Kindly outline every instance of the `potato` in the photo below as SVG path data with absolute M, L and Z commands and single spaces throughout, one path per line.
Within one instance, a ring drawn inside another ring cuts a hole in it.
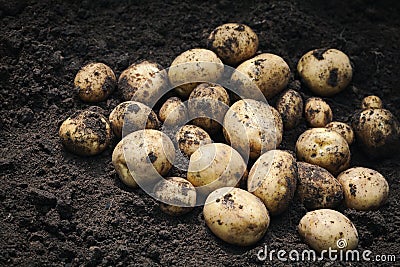
M 290 75 L 290 69 L 286 62 L 280 57 L 274 54 L 264 53 L 250 59 L 242 63 L 237 67 L 235 72 L 232 74 L 231 79 L 240 89 L 245 91 L 248 88 L 252 88 L 255 84 L 258 88 L 264 94 L 265 98 L 270 99 L 282 91 L 287 86 Z
M 351 221 L 341 213 L 337 211 L 329 209 L 320 209 L 318 210 L 308 212 L 299 222 L 298 229 L 300 235 L 309 246 L 318 252 L 326 251 L 330 248 L 333 250 L 352 250 L 356 248 L 358 244 L 358 235 L 357 230 Z
M 320 98 L 314 97 L 308 98 L 305 104 L 305 110 L 304 110 L 307 123 L 312 127 L 323 127 L 332 121 L 333 116 L 332 111 L 330 107 L 325 101 Z
M 113 151 L 112 156 L 112 162 L 115 169 L 121 181 L 126 185 L 130 187 L 134 188 L 138 187 L 138 185 L 135 180 L 135 179 L 132 175 L 132 174 L 128 168 L 125 158 L 124 151 L 124 142 L 120 141 L 116 146 Z
M 339 205 L 343 199 L 343 190 L 341 185 L 335 178 L 335 177 L 326 170 L 318 166 L 304 162 L 297 162 L 298 174 L 298 181 L 297 194 L 300 200 L 307 209 L 310 210 L 326 208 L 333 208 Z
M 372 158 L 391 156 L 398 154 L 400 146 L 400 124 L 396 118 L 389 110 L 383 109 L 367 109 L 360 112 L 356 112 L 352 119 L 352 127 L 354 130 L 355 134 L 360 146 L 364 151 L 368 155 Z
M 116 106 L 110 114 L 109 119 L 111 127 L 116 136 L 120 138 L 122 137 L 122 133 L 126 135 L 137 130 L 148 129 L 159 129 L 160 123 L 156 115 L 152 109 L 144 104 L 134 101 L 126 101 Z
M 366 211 L 376 209 L 385 204 L 388 198 L 389 190 L 389 186 L 385 178 L 378 172 L 372 169 L 361 167 L 354 167 L 341 173 L 337 178 L 344 190 L 344 197 L 346 206 L 353 209 Z
M 267 210 L 263 203 L 254 195 L 244 190 L 238 188 L 224 187 L 213 192 L 209 195 L 204 206 L 203 213 L 206 224 L 215 235 L 224 241 L 228 243 L 240 246 L 248 246 L 254 244 L 262 238 L 267 231 L 270 221 L 269 215 Z
M 159 116 L 161 121 L 164 122 L 164 125 L 173 126 L 180 126 L 184 124 L 188 121 L 188 112 L 186 107 L 184 103 L 177 97 L 170 97 L 164 103 L 161 107 L 159 111 Z
M 361 107 L 363 110 L 368 109 L 375 109 L 373 108 L 381 109 L 383 106 L 382 101 L 379 97 L 374 95 L 372 95 L 365 97 L 362 101 Z
M 80 99 L 86 102 L 100 102 L 106 99 L 113 91 L 116 85 L 116 79 L 115 75 L 110 67 L 102 63 L 91 63 L 86 65 L 79 70 L 74 80 L 74 85 L 78 92 L 78 95 Z
M 162 96 L 168 84 L 168 78 L 166 70 L 164 70 L 162 66 L 154 62 L 146 61 L 141 61 L 143 62 L 133 64 L 123 71 L 120 76 L 118 82 L 118 87 L 121 91 L 123 97 L 125 101 L 131 100 L 143 103 L 152 107 L 154 103 L 158 98 Z
M 350 161 L 350 151 L 347 141 L 339 134 L 331 130 L 324 128 L 313 128 L 306 131 L 300 135 L 296 143 L 296 152 L 298 160 L 317 165 L 326 169 L 330 172 L 335 175 L 348 168 Z
M 194 125 L 183 125 L 177 132 L 175 136 L 177 142 L 180 150 L 187 156 L 190 157 L 199 147 L 207 144 L 211 144 L 213 142 L 209 135 L 206 131 L 199 127 Z
M 187 98 L 195 87 L 201 82 L 215 82 L 222 76 L 224 69 L 224 65 L 214 52 L 210 50 L 200 48 L 196 48 L 184 52 L 176 57 L 172 63 L 168 71 L 168 74 L 171 84 L 176 87 L 175 90 L 181 97 Z
M 354 133 L 352 129 L 348 124 L 341 122 L 334 121 L 327 124 L 325 127 L 338 133 L 343 137 L 344 137 L 348 144 L 351 145 L 354 141 Z
M 64 146 L 69 151 L 78 155 L 87 156 L 95 155 L 100 153 L 106 149 L 109 146 L 111 138 L 111 129 L 109 123 L 105 117 L 99 113 L 87 110 L 76 112 L 62 123 L 59 130 L 59 135 Z
M 194 187 L 190 182 L 183 178 L 177 177 L 169 177 L 156 184 L 153 190 L 155 198 L 159 201 L 160 209 L 165 213 L 174 216 L 182 215 L 188 213 L 193 209 L 196 204 L 196 191 Z
M 289 152 L 280 150 L 270 150 L 259 157 L 250 170 L 247 182 L 248 191 L 261 199 L 267 208 L 271 215 L 277 215 L 285 211 L 289 205 L 295 193 L 297 182 L 297 173 L 296 160 Z
M 303 110 L 303 101 L 301 96 L 296 90 L 289 89 L 280 96 L 277 101 L 276 108 L 281 116 L 283 123 L 284 129 L 290 130 L 295 128 L 300 122 L 302 118 Z
M 250 158 L 255 159 L 265 152 L 278 147 L 282 140 L 283 128 L 282 120 L 279 113 L 274 108 L 263 102 L 250 99 L 245 99 L 236 102 L 230 107 L 225 116 L 223 126 L 223 131 L 226 141 L 231 144 L 231 146 L 239 151 L 245 159 L 250 155 Z
M 220 123 L 222 123 L 224 118 L 225 114 L 229 107 L 229 96 L 225 89 L 221 86 L 217 84 L 203 83 L 195 88 L 191 93 L 188 102 L 188 110 L 190 119 L 192 119 L 192 123 L 204 129 L 210 133 L 216 133 L 221 127 Z
M 213 51 L 221 58 L 224 63 L 231 65 L 235 65 L 239 63 L 252 57 L 257 52 L 259 41 L 257 36 L 255 32 L 249 27 L 247 25 L 235 23 L 228 23 L 217 27 L 213 30 L 208 38 L 208 45 L 209 49 Z
M 302 56 L 297 65 L 297 70 L 302 80 L 313 93 L 320 96 L 332 96 L 340 92 L 348 86 L 352 78 L 353 72 L 350 60 L 346 54 L 336 49 L 315 49 Z

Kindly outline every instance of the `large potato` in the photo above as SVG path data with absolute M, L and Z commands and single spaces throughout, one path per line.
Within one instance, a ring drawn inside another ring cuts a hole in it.
M 215 235 L 228 243 L 241 246 L 248 246 L 254 244 L 262 238 L 266 232 L 269 225 L 270 220 L 267 209 L 261 201 L 256 196 L 244 190 L 238 188 L 224 187 L 213 192 L 208 196 L 203 211 L 206 224 Z
M 376 209 L 386 203 L 389 192 L 389 186 L 385 178 L 378 172 L 369 168 L 359 167 L 355 167 L 342 172 L 337 178 L 344 190 L 344 196 L 346 207 L 358 210 L 371 210 Z
M 284 128 L 288 130 L 294 129 L 300 122 L 302 118 L 303 112 L 303 101 L 301 95 L 296 90 L 289 89 L 280 96 L 277 101 L 276 108 L 282 118 Z
M 297 171 L 296 160 L 289 152 L 280 150 L 270 150 L 259 157 L 250 170 L 247 182 L 248 186 L 248 191 L 261 199 L 264 203 L 271 215 L 276 215 L 285 211 L 289 205 L 295 193 L 297 182 Z
M 351 145 L 354 141 L 354 133 L 352 129 L 348 124 L 341 122 L 334 121 L 329 123 L 325 126 L 325 127 L 338 133 L 343 137 L 344 137 L 348 144 Z
M 350 151 L 347 141 L 339 134 L 331 130 L 324 128 L 312 128 L 300 135 L 296 143 L 296 150 L 297 158 L 302 161 L 317 165 L 326 169 L 330 172 L 335 175 L 348 168 L 350 161 Z
M 356 229 L 352 222 L 345 216 L 341 213 L 337 211 L 329 209 L 321 209 L 309 212 L 299 221 L 298 230 L 300 235 L 309 246 L 318 252 L 331 249 L 334 250 L 352 250 L 356 248 L 358 244 L 358 234 Z
M 209 135 L 206 131 L 199 127 L 194 125 L 183 125 L 177 132 L 175 136 L 177 142 L 180 150 L 187 156 L 190 157 L 200 146 L 212 143 L 213 142 Z
M 314 127 L 324 127 L 329 123 L 332 121 L 333 116 L 332 111 L 330 107 L 323 99 L 316 97 L 312 97 L 306 100 L 304 111 L 306 120 L 309 126 Z

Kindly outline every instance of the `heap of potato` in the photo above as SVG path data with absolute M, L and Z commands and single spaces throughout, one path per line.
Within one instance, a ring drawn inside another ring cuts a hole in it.
M 59 133 L 63 143 L 68 150 L 80 155 L 96 155 L 109 146 L 112 132 L 121 140 L 114 149 L 112 161 L 120 178 L 127 186 L 134 187 L 150 184 L 162 210 L 171 215 L 185 214 L 199 203 L 204 203 L 204 217 L 207 225 L 215 235 L 229 243 L 244 246 L 254 244 L 263 237 L 270 223 L 270 217 L 286 211 L 292 200 L 299 201 L 310 211 L 299 221 L 298 230 L 304 241 L 317 251 L 328 249 L 354 249 L 358 243 L 357 230 L 348 218 L 334 209 L 341 205 L 358 210 L 370 210 L 379 208 L 388 200 L 389 184 L 379 172 L 365 167 L 351 167 L 350 145 L 355 141 L 371 156 L 380 158 L 399 144 L 400 129 L 398 121 L 388 110 L 382 108 L 382 101 L 374 95 L 364 98 L 361 109 L 354 114 L 351 125 L 344 122 L 333 121 L 334 115 L 329 105 L 322 97 L 333 96 L 346 88 L 351 81 L 353 72 L 350 60 L 344 53 L 336 49 L 317 49 L 307 52 L 298 62 L 297 73 L 302 82 L 315 96 L 304 100 L 304 93 L 288 86 L 293 74 L 283 58 L 275 54 L 258 52 L 258 36 L 247 25 L 231 23 L 219 26 L 210 33 L 207 49 L 197 48 L 186 51 L 176 57 L 167 71 L 156 63 L 145 61 L 133 64 L 123 71 L 118 80 L 111 69 L 102 63 L 92 63 L 80 69 L 74 81 L 81 101 L 92 102 L 104 101 L 117 86 L 125 101 L 114 108 L 108 119 L 92 111 L 84 111 L 73 115 L 62 124 Z M 295 152 L 279 149 L 284 130 L 290 131 L 300 124 L 304 117 L 310 128 L 298 137 Z M 219 83 L 225 67 L 224 63 L 237 68 L 229 79 L 242 89 L 246 98 L 239 97 Z M 168 177 L 178 153 L 182 153 L 188 161 L 187 177 Z M 275 108 L 245 92 L 255 86 L 267 100 L 277 98 Z M 157 111 L 152 108 L 169 84 L 175 89 Z M 225 143 L 214 143 L 212 138 L 216 136 L 224 137 Z M 167 135 L 161 129 L 168 126 L 174 135 Z M 155 171 L 144 177 L 138 174 L 149 169 Z M 338 240 L 345 240 L 347 247 L 338 245 Z M 160 181 L 156 179 L 157 174 L 166 178 Z

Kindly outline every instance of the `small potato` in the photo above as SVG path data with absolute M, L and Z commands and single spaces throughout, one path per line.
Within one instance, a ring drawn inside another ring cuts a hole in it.
M 249 27 L 247 25 L 235 23 L 228 23 L 220 26 L 213 30 L 208 38 L 208 45 L 209 49 L 214 51 L 222 60 L 225 63 L 231 65 L 235 65 L 239 63 L 252 57 L 257 52 L 259 41 L 257 36 L 255 32 Z
M 118 87 L 121 91 L 123 97 L 125 101 L 131 100 L 144 103 L 144 104 L 152 106 L 153 101 L 162 96 L 164 90 L 168 84 L 168 78 L 166 70 L 163 69 L 163 67 L 156 63 L 148 61 L 143 61 L 139 63 L 135 63 L 131 65 L 125 70 L 121 74 L 118 81 Z
M 211 144 L 213 142 L 208 133 L 201 128 L 197 126 L 193 125 L 183 125 L 177 132 L 175 137 L 178 144 L 179 148 L 186 156 L 190 157 L 199 147 L 207 144 Z
M 351 145 L 354 141 L 354 133 L 351 127 L 347 124 L 342 122 L 338 122 L 334 121 L 327 124 L 325 127 L 338 133 L 344 137 L 348 144 Z
M 296 161 L 290 152 L 279 150 L 270 150 L 259 157 L 250 170 L 247 182 L 248 184 L 248 191 L 252 193 L 263 201 L 271 215 L 277 215 L 285 211 L 289 205 L 295 193 L 297 182 L 297 172 Z
M 246 158 L 250 155 L 250 158 L 255 159 L 265 152 L 278 147 L 282 140 L 283 130 L 283 124 L 280 115 L 276 109 L 263 102 L 250 99 L 236 101 L 229 109 L 224 117 L 223 131 L 225 138 L 232 147 L 236 149 Z
M 343 199 L 343 190 L 341 185 L 335 178 L 335 177 L 326 170 L 318 166 L 304 162 L 297 162 L 298 174 L 298 181 L 297 194 L 300 200 L 307 209 L 310 210 L 326 208 L 333 208 L 339 205 Z
M 270 221 L 268 212 L 262 201 L 252 194 L 244 190 L 238 188 L 224 187 L 213 192 L 209 195 L 204 206 L 203 213 L 206 224 L 215 235 L 224 241 L 228 243 L 240 246 L 248 246 L 254 244 L 262 238 L 267 231 Z
M 347 142 L 341 135 L 331 130 L 324 128 L 312 128 L 300 135 L 296 143 L 296 150 L 297 158 L 302 161 L 317 165 L 326 169 L 330 172 L 335 175 L 348 168 L 350 161 L 350 150 Z
M 368 155 L 372 158 L 385 157 L 389 157 L 398 154 L 400 147 L 400 124 L 396 118 L 389 110 L 383 109 L 368 109 L 358 112 L 353 116 L 352 123 L 352 128 L 353 128 L 360 146 L 365 152 Z
M 289 89 L 282 94 L 277 101 L 276 108 L 282 118 L 284 129 L 289 130 L 294 129 L 300 122 L 302 118 L 303 110 L 303 101 L 301 96 L 296 90 Z
M 268 100 L 282 91 L 287 86 L 290 75 L 290 69 L 287 63 L 280 57 L 274 54 L 264 53 L 250 59 L 244 62 L 237 67 L 235 72 L 232 75 L 231 80 L 239 86 L 242 90 L 246 90 L 246 88 L 253 88 L 254 84 L 255 84 Z
M 78 155 L 87 156 L 95 155 L 100 153 L 106 149 L 109 146 L 111 138 L 111 129 L 109 123 L 105 117 L 99 113 L 87 110 L 76 112 L 70 117 L 63 122 L 59 130 L 59 135 L 64 146 L 69 151 Z
M 184 52 L 176 57 L 169 68 L 168 74 L 171 84 L 176 87 L 175 90 L 181 97 L 187 98 L 197 85 L 202 82 L 215 82 L 222 76 L 224 69 L 224 65 L 214 52 L 210 50 L 200 48 L 196 48 Z
M 338 93 L 347 87 L 352 78 L 353 72 L 350 60 L 346 54 L 336 49 L 315 49 L 305 54 L 299 61 L 297 66 L 297 70 L 303 81 L 314 94 L 321 96 L 332 96 Z
M 156 115 L 152 109 L 144 104 L 134 101 L 126 101 L 116 106 L 110 114 L 109 119 L 112 128 L 114 132 L 117 137 L 121 138 L 123 130 L 124 128 L 124 135 L 126 135 L 137 130 L 148 129 L 158 129 L 160 123 Z M 124 123 L 128 124 L 124 127 Z
M 372 95 L 365 97 L 362 101 L 362 102 L 361 106 L 362 110 L 371 109 L 381 109 L 383 106 L 382 101 L 379 97 L 374 95 Z
M 330 209 L 320 209 L 318 210 L 308 212 L 300 221 L 298 228 L 299 234 L 309 246 L 318 252 L 322 252 L 324 250 L 328 251 L 329 249 L 336 250 L 352 250 L 356 248 L 358 244 L 358 233 L 352 222 L 340 212 Z
M 323 127 L 332 121 L 333 116 L 332 111 L 330 107 L 325 101 L 320 98 L 314 97 L 308 98 L 305 104 L 305 117 L 308 124 L 312 127 Z
M 229 96 L 226 90 L 221 86 L 217 84 L 203 83 L 195 88 L 191 93 L 188 102 L 188 108 L 189 116 L 192 120 L 192 123 L 202 128 L 211 133 L 215 133 L 220 130 L 221 126 L 220 123 L 222 123 L 225 114 L 229 107 Z
M 78 95 L 80 99 L 86 102 L 100 102 L 106 99 L 113 91 L 116 85 L 116 78 L 111 68 L 106 65 L 102 63 L 90 63 L 79 70 L 74 80 L 74 85 L 78 92 Z
M 177 216 L 185 214 L 189 212 L 193 209 L 196 204 L 196 191 L 194 186 L 190 182 L 183 178 L 177 177 L 169 177 L 156 184 L 153 190 L 155 198 L 160 201 L 159 205 L 161 210 L 165 213 L 173 216 Z
M 337 178 L 344 190 L 344 197 L 346 206 L 353 209 L 365 211 L 370 210 L 374 210 L 386 203 L 389 192 L 389 186 L 385 178 L 378 172 L 369 168 L 359 167 L 355 167 L 342 172 Z
M 162 122 L 164 122 L 164 125 L 175 126 L 180 126 L 186 123 L 188 119 L 188 112 L 186 107 L 184 103 L 177 97 L 172 97 L 166 100 L 166 101 L 161 107 L 159 111 L 159 117 Z

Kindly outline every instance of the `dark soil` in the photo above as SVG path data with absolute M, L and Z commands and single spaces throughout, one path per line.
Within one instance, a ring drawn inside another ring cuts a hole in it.
M 163 214 L 154 200 L 139 189 L 132 190 L 121 184 L 111 163 L 112 146 L 100 155 L 86 158 L 74 155 L 63 149 L 58 136 L 59 123 L 78 110 L 85 109 L 89 106 L 79 100 L 73 85 L 74 76 L 84 64 L 95 61 L 103 62 L 112 67 L 118 76 L 132 62 L 147 59 L 168 66 L 179 53 L 194 47 L 206 47 L 208 34 L 217 26 L 226 22 L 240 22 L 248 25 L 256 31 L 260 40 L 259 52 L 271 52 L 282 56 L 294 71 L 298 60 L 306 52 L 315 48 L 334 47 L 346 52 L 354 63 L 355 73 L 352 84 L 343 92 L 326 100 L 332 107 L 335 120 L 347 121 L 365 95 L 376 94 L 383 99 L 385 107 L 400 117 L 399 65 L 400 61 L 400 6 L 398 1 L 239 1 L 235 4 L 225 0 L 205 2 L 201 1 L 125 1 L 14 1 L 0 0 L 0 101 L 1 105 L 0 160 L 1 183 L 0 192 L 0 265 L 25 266 L 125 266 L 129 265 L 240 266 L 259 264 L 284 265 L 277 260 L 262 262 L 257 260 L 257 252 L 266 245 L 269 249 L 302 250 L 308 248 L 300 239 L 295 227 L 307 210 L 295 201 L 284 215 L 273 218 L 268 232 L 260 242 L 250 248 L 241 248 L 229 245 L 219 240 L 206 228 L 200 207 L 183 217 L 175 218 Z M 352 166 L 359 165 L 376 169 L 387 178 L 391 190 L 388 203 L 377 211 L 363 212 L 341 209 L 356 225 L 360 236 L 359 250 L 372 250 L 374 254 L 400 254 L 400 188 L 399 184 L 400 158 L 370 160 L 353 144 Z M 307 128 L 303 122 L 297 129 L 286 133 L 281 147 L 291 149 L 300 133 Z M 98 104 L 106 116 L 123 98 L 117 91 L 107 100 Z M 322 261 L 318 265 L 349 265 L 350 263 Z M 300 90 L 305 98 L 312 95 L 303 85 Z M 355 266 L 364 266 L 368 263 L 351 263 Z M 310 261 L 293 265 L 312 265 Z

